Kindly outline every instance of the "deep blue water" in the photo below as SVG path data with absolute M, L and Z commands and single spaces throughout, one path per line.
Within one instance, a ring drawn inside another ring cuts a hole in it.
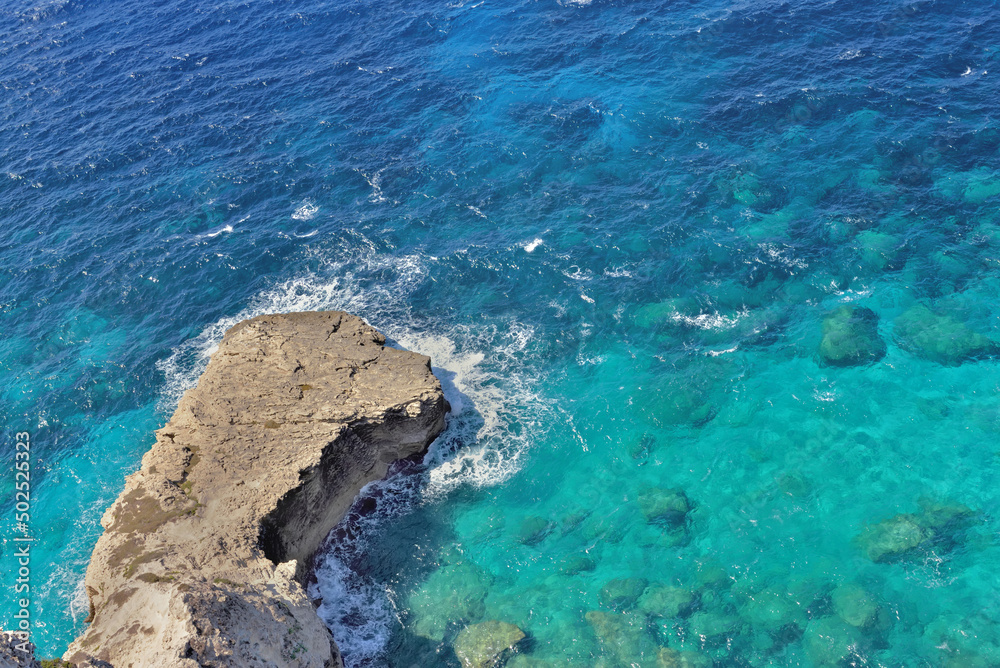
M 510 2 L 401 2 L 11 1 L 0 10 L 0 411 L 3 587 L 0 624 L 10 627 L 14 610 L 14 434 L 26 430 L 32 437 L 33 637 L 43 656 L 57 656 L 84 625 L 83 575 L 105 511 L 228 325 L 253 314 L 318 307 L 357 312 L 399 344 L 431 355 L 456 410 L 421 472 L 371 487 L 377 511 L 345 520 L 320 566 L 314 592 L 350 666 L 459 666 L 451 644 L 464 625 L 494 618 L 516 624 L 531 636 L 511 667 L 654 666 L 661 646 L 687 652 L 690 666 L 1000 666 L 1000 487 L 1000 385 L 992 340 L 1000 341 L 1000 9 L 995 2 L 514 0 Z M 830 366 L 820 352 L 825 317 L 845 304 L 874 329 L 857 339 L 883 351 L 855 366 Z M 661 517 L 648 509 L 666 489 L 684 491 L 687 513 Z M 635 595 L 612 596 L 623 577 Z

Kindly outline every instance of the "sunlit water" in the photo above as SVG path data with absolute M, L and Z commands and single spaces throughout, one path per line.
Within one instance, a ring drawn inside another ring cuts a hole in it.
M 360 314 L 399 345 L 430 355 L 455 410 L 424 462 L 370 487 L 320 557 L 311 591 L 351 667 L 459 666 L 452 644 L 463 627 L 490 619 L 518 625 L 528 636 L 508 665 L 519 667 L 676 666 L 1000 666 L 999 544 L 1000 392 L 993 340 L 1000 341 L 1000 131 L 997 127 L 1000 9 L 992 2 L 457 2 L 100 2 L 16 2 L 0 8 L 0 424 L 3 430 L 3 625 L 14 612 L 14 433 L 32 433 L 33 634 L 43 656 L 58 656 L 84 625 L 83 574 L 105 511 L 229 325 L 257 313 L 336 307 Z M 831 364 L 831 345 L 853 363 Z

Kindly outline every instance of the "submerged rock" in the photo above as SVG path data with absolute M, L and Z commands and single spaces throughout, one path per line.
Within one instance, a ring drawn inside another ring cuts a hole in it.
M 698 306 L 694 300 L 679 298 L 674 298 L 661 302 L 648 304 L 638 308 L 635 317 L 636 324 L 645 328 L 664 325 L 680 325 L 680 314 Z
M 689 356 L 674 359 L 669 370 L 665 370 L 660 380 L 651 382 L 649 387 L 636 396 L 635 407 L 657 426 L 683 426 L 702 427 L 715 418 L 719 410 L 717 400 L 721 398 L 723 385 L 729 381 L 734 371 L 733 364 L 724 356 L 711 357 Z
M 940 617 L 930 622 L 924 629 L 924 639 L 939 652 L 939 662 L 935 664 L 948 668 L 994 668 L 1000 664 L 1000 624 L 994 615 L 982 612 L 967 611 L 963 614 L 952 614 Z
M 968 527 L 975 516 L 976 512 L 964 504 L 952 502 L 940 502 L 927 498 L 923 498 L 918 501 L 921 508 L 920 519 L 937 537 L 942 537 L 947 533 L 954 534 L 963 530 Z
M 643 434 L 640 438 L 634 439 L 628 447 L 628 452 L 630 457 L 637 462 L 640 466 L 645 464 L 651 452 L 655 447 L 656 441 L 654 437 L 648 434 Z
M 491 580 L 488 574 L 468 562 L 462 561 L 456 563 L 446 564 L 434 571 L 425 582 L 409 599 L 409 607 L 414 618 L 410 628 L 415 635 L 439 642 L 443 640 L 449 625 L 455 623 L 472 623 L 480 621 L 485 613 L 485 600 Z
M 876 562 L 892 561 L 906 556 L 921 545 L 931 537 L 930 533 L 918 520 L 915 515 L 901 514 L 888 519 L 866 527 L 858 538 L 863 551 L 868 558 Z
M 743 618 L 754 628 L 773 633 L 782 628 L 791 625 L 803 627 L 807 624 L 806 614 L 797 597 L 791 595 L 786 591 L 775 589 L 765 589 L 752 593 L 745 602 L 740 611 Z
M 689 617 L 687 626 L 689 633 L 705 642 L 716 643 L 723 641 L 737 632 L 740 621 L 733 615 L 727 613 L 715 607 L 715 609 L 700 610 Z
M 648 633 L 645 616 L 632 613 L 621 613 L 596 610 L 588 612 L 585 616 L 601 645 L 605 656 L 620 665 L 636 668 L 656 668 L 659 648 Z
M 599 601 L 602 606 L 616 610 L 624 610 L 633 608 L 649 582 L 643 578 L 618 578 L 610 581 L 600 590 Z
M 560 568 L 560 572 L 566 575 L 576 575 L 583 572 L 593 571 L 596 567 L 596 562 L 590 557 L 582 555 L 568 557 L 564 560 Z
M 899 514 L 893 517 L 865 527 L 857 539 L 862 550 L 869 559 L 876 562 L 891 562 L 908 558 L 920 550 L 933 546 L 943 550 L 951 549 L 974 518 L 976 512 L 961 504 L 937 502 L 921 499 L 922 512 L 915 514 Z
M 753 172 L 745 171 L 739 171 L 729 179 L 720 182 L 720 191 L 732 197 L 735 202 L 761 213 L 770 213 L 780 208 L 785 202 L 787 194 L 783 186 L 768 184 L 762 181 L 761 177 Z
M 465 627 L 458 635 L 452 645 L 455 653 L 464 668 L 499 668 L 525 637 L 524 632 L 515 625 L 497 620 L 490 620 Z
M 708 657 L 698 652 L 692 651 L 680 651 L 669 648 L 661 648 L 657 657 L 657 668 L 711 668 L 714 662 Z
M 695 575 L 696 582 L 703 588 L 708 590 L 725 589 L 733 584 L 733 580 L 721 565 L 713 559 L 709 558 L 699 563 Z
M 446 403 L 427 357 L 385 346 L 385 338 L 359 318 L 337 311 L 258 316 L 229 328 L 195 387 L 184 394 L 168 424 L 160 430 L 139 471 L 126 479 L 125 489 L 101 519 L 105 530 L 94 550 L 85 580 L 90 606 L 89 626 L 64 654 L 65 660 L 79 664 L 95 658 L 117 666 L 230 667 L 273 665 L 322 668 L 342 665 L 338 650 L 302 586 L 310 560 L 366 483 L 384 476 L 391 461 L 423 452 L 444 426 Z
M 803 644 L 807 655 L 817 667 L 841 666 L 857 654 L 862 640 L 862 636 L 856 627 L 846 623 L 838 617 L 829 616 L 810 621 L 806 628 L 803 638 Z M 853 665 L 865 665 L 862 663 L 857 663 Z
M 565 536 L 572 533 L 578 529 L 589 516 L 590 511 L 578 511 L 569 513 L 562 518 L 561 523 L 561 534 Z
M 536 545 L 546 538 L 551 532 L 554 527 L 552 522 L 543 518 L 535 516 L 530 516 L 523 520 L 518 532 L 518 541 L 525 545 Z
M 690 425 L 698 427 L 705 425 L 713 419 L 718 412 L 718 408 L 710 399 L 706 388 L 692 385 L 686 385 L 678 381 L 673 381 L 663 388 L 658 395 L 659 400 L 654 407 L 654 418 L 658 424 L 667 425 Z
M 691 505 L 684 491 L 677 488 L 661 488 L 657 487 L 643 490 L 638 495 L 638 502 L 640 510 L 648 523 L 673 528 L 684 526 L 687 515 L 691 509 Z
M 854 584 L 843 584 L 834 589 L 830 596 L 834 611 L 842 620 L 855 627 L 865 627 L 874 622 L 879 612 L 879 606 L 873 597 L 861 586 Z
M 948 366 L 957 366 L 964 362 L 994 355 L 998 351 L 997 344 L 985 336 L 970 329 L 963 323 L 947 315 L 939 314 L 924 306 L 917 305 L 904 312 L 895 320 L 895 336 L 900 347 L 923 358 Z
M 687 589 L 661 584 L 654 584 L 648 587 L 638 602 L 638 609 L 649 615 L 669 618 L 673 618 L 686 615 L 690 612 L 695 600 L 694 594 Z
M 878 333 L 878 316 L 868 308 L 843 305 L 833 310 L 825 316 L 822 325 L 822 338 L 818 351 L 821 362 L 826 365 L 840 367 L 866 365 L 882 359 L 886 352 L 886 346 Z
M 574 661 L 567 657 L 562 657 L 558 659 L 543 659 L 526 655 L 527 654 L 517 653 L 505 663 L 505 668 L 594 668 L 591 664 Z
M 858 234 L 855 240 L 855 244 L 858 250 L 858 262 L 862 270 L 878 273 L 901 268 L 905 263 L 907 248 L 906 244 L 893 235 L 873 230 L 864 230 Z
M 586 524 L 583 533 L 587 540 L 598 540 L 605 543 L 614 544 L 620 543 L 623 539 L 625 535 L 625 525 L 616 512 L 606 516 L 592 517 Z

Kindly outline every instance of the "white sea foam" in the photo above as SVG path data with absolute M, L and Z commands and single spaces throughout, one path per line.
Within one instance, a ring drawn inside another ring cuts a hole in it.
M 531 253 L 540 245 L 544 242 L 542 238 L 536 238 L 531 241 L 525 244 L 523 248 L 526 252 Z
M 534 342 L 534 329 L 513 323 L 510 327 L 456 327 L 447 336 L 410 330 L 394 337 L 401 346 L 430 355 L 452 409 L 445 432 L 435 442 L 424 459 L 424 476 L 397 476 L 368 484 L 361 495 L 377 501 L 374 513 L 350 515 L 335 532 L 325 555 L 317 560 L 316 581 L 309 593 L 324 600 L 318 611 L 340 644 L 348 668 L 379 665 L 396 619 L 394 592 L 387 586 L 354 572 L 347 565 L 368 551 L 368 540 L 384 523 L 422 504 L 441 500 L 460 485 L 493 486 L 506 480 L 520 469 L 532 437 L 558 418 L 530 386 L 527 374 L 515 372 L 516 359 Z M 485 352 L 462 352 L 455 342 L 483 342 Z M 509 372 L 501 375 L 509 382 L 502 387 L 497 384 L 496 366 Z M 347 522 L 351 525 L 351 532 L 340 530 Z M 513 419 L 519 420 L 521 429 L 514 429 Z
M 198 235 L 198 238 L 213 238 L 225 233 L 230 233 L 234 230 L 233 225 L 227 225 L 212 231 L 202 234 Z
M 338 646 L 350 665 L 373 659 L 381 654 L 389 637 L 395 614 L 389 592 L 382 590 L 370 582 L 356 576 L 346 564 L 334 554 L 329 554 L 316 569 L 317 582 L 310 587 L 309 593 L 314 599 L 323 598 L 316 612 L 334 632 Z
M 372 193 L 369 197 L 369 201 L 372 203 L 382 203 L 389 200 L 384 195 L 381 188 L 381 176 L 384 168 L 379 170 L 370 176 L 359 170 L 359 172 L 372 188 Z
M 791 256 L 787 248 L 782 248 L 775 244 L 759 244 L 757 247 L 761 250 L 771 259 L 789 269 L 805 269 L 810 266 L 803 260 Z
M 686 315 L 679 312 L 675 312 L 670 315 L 671 320 L 676 323 L 700 329 L 709 330 L 721 330 L 730 329 L 736 326 L 742 317 L 748 315 L 748 311 L 742 311 L 734 315 L 727 316 L 717 312 L 709 313 L 703 313 L 693 316 Z
M 291 216 L 293 220 L 306 221 L 313 218 L 319 210 L 319 206 L 315 204 L 312 200 L 306 198 L 296 209 Z
M 362 315 L 398 346 L 430 356 L 451 407 L 446 430 L 427 451 L 422 474 L 397 476 L 370 484 L 363 493 L 378 499 L 376 512 L 351 519 L 353 529 L 328 547 L 326 555 L 317 559 L 317 583 L 310 593 L 325 600 L 319 611 L 343 650 L 348 666 L 376 665 L 395 619 L 390 590 L 348 568 L 353 556 L 365 553 L 368 537 L 390 519 L 426 503 L 438 501 L 460 486 L 496 486 L 519 471 L 536 435 L 568 417 L 558 413 L 537 393 L 535 376 L 528 367 L 541 356 L 532 349 L 539 344 L 533 327 L 509 319 L 460 324 L 432 321 L 411 312 L 412 296 L 429 281 L 436 258 L 416 255 L 388 256 L 369 250 L 341 260 L 318 259 L 323 271 L 294 277 L 260 293 L 244 310 L 209 325 L 201 334 L 180 346 L 157 366 L 166 375 L 160 410 L 171 412 L 184 391 L 194 386 L 227 329 L 244 319 L 266 313 L 327 309 L 338 309 Z
M 562 271 L 563 275 L 573 280 L 582 281 L 589 281 L 593 279 L 593 272 L 589 269 L 581 269 L 578 265 L 573 265 L 567 270 Z
M 805 269 L 809 265 L 804 261 L 790 256 L 788 249 L 782 248 L 774 244 L 764 243 L 758 245 L 758 248 L 764 252 L 769 258 L 790 269 Z

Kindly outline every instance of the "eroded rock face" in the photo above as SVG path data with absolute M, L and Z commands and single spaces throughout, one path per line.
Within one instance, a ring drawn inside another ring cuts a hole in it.
M 41 664 L 34 658 L 35 645 L 22 635 L 15 632 L 0 630 L 0 665 L 4 668 L 40 668 Z
M 94 657 L 117 666 L 274 666 L 331 667 L 343 665 L 331 636 L 315 612 L 301 584 L 311 557 L 366 483 L 384 476 L 390 462 L 423 451 L 443 428 L 447 404 L 426 356 L 384 347 L 385 338 L 359 318 L 340 312 L 311 312 L 256 317 L 230 328 L 195 388 L 186 393 L 137 472 L 127 478 L 125 489 L 101 520 L 105 530 L 94 551 L 85 579 L 91 607 L 90 626 L 69 648 L 63 658 L 79 664 Z

